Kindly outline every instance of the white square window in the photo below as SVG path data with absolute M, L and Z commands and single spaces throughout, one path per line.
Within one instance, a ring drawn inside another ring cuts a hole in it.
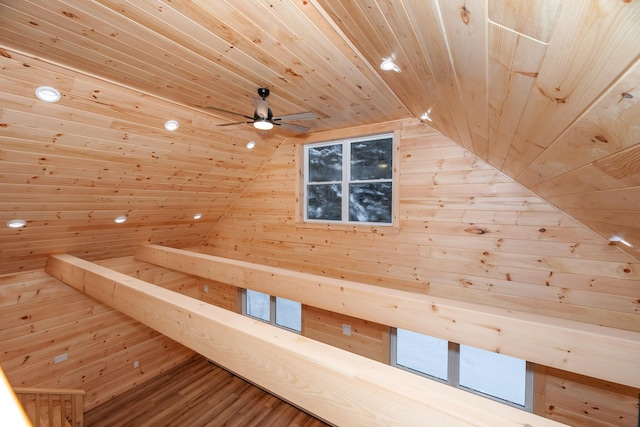
M 267 322 L 270 322 L 271 315 L 270 314 L 270 295 L 261 292 L 249 290 L 246 290 L 246 314 L 252 317 L 260 319 Z
M 512 357 L 460 344 L 460 386 L 472 389 L 516 404 L 525 407 L 526 389 L 526 361 Z
M 448 377 L 448 341 L 433 337 L 402 329 L 397 329 L 396 336 L 396 358 L 395 363 L 400 366 L 434 377 L 439 378 L 446 381 Z
M 276 315 L 275 324 L 279 326 L 299 332 L 301 332 L 301 304 L 298 302 L 279 297 L 275 297 L 275 311 Z
M 393 225 L 393 160 L 394 146 L 392 134 L 380 135 L 318 144 L 306 145 L 304 149 L 304 215 L 305 221 Z

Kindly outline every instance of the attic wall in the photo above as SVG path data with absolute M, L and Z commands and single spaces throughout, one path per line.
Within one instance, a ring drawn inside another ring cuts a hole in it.
M 0 221 L 0 274 L 42 269 L 50 253 L 69 253 L 92 261 L 132 255 L 139 245 L 150 242 L 172 246 L 188 247 L 198 245 L 269 156 L 283 137 L 275 133 L 264 136 L 256 135 L 250 127 L 217 132 L 214 116 L 13 52 L 0 49 Z M 38 101 L 33 92 L 40 85 L 52 85 L 61 91 L 62 98 L 57 104 Z M 4 227 L 5 222 L 15 218 L 25 219 L 27 226 L 19 229 Z M 167 132 L 162 125 L 166 119 L 179 120 L 180 128 L 175 132 Z M 252 138 L 259 145 L 248 155 L 245 143 Z M 125 224 L 114 224 L 114 218 L 123 215 L 128 218 Z M 203 214 L 200 220 L 193 219 L 195 213 Z
M 193 351 L 47 275 L 42 270 L 31 272 L 0 276 L 0 349 L 0 363 L 12 386 L 70 388 L 86 390 L 85 411 L 134 386 L 161 373 L 192 356 Z M 191 296 L 197 296 L 197 279 L 129 258 L 120 258 L 100 263 L 118 271 Z M 67 352 L 68 360 L 54 365 L 54 357 Z M 133 361 L 139 361 L 139 368 L 133 369 Z
M 291 144 L 282 145 L 247 190 L 213 230 L 200 250 L 211 254 L 394 288 L 405 288 L 434 295 L 640 331 L 640 265 L 621 251 L 440 134 L 417 122 L 406 121 L 377 126 L 316 135 L 306 143 L 398 129 L 399 149 L 396 160 L 400 178 L 399 195 L 399 227 L 363 227 L 304 224 L 299 218 L 299 145 Z
M 639 265 L 618 249 L 441 135 L 413 121 L 314 136 L 311 142 L 365 134 L 397 128 L 400 139 L 397 166 L 400 170 L 399 228 L 304 225 L 298 218 L 299 166 L 297 162 L 300 147 L 292 144 L 281 146 L 241 198 L 214 229 L 200 252 L 395 288 L 407 288 L 436 295 L 632 330 L 640 330 L 640 294 Z M 536 374 L 537 394 L 536 413 L 572 424 L 597 426 L 636 425 L 638 407 L 637 390 L 561 371 L 538 367 Z

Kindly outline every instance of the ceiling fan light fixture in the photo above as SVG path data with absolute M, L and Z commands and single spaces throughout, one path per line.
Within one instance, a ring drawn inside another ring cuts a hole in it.
M 265 119 L 260 119 L 262 120 L 255 120 L 253 124 L 256 129 L 263 130 L 269 130 L 273 128 L 273 123 Z
M 51 102 L 51 103 L 59 101 L 61 98 L 60 92 L 56 89 L 52 87 L 48 86 L 43 86 L 36 88 L 35 93 L 38 99 L 47 102 Z
M 381 65 L 380 63 L 380 68 L 385 71 L 393 71 L 398 73 L 402 71 L 401 70 L 400 67 L 396 64 L 395 64 L 391 58 L 384 58 L 383 57 Z

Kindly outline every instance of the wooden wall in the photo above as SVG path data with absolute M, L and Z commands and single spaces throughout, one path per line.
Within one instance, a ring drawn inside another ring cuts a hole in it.
M 369 358 L 384 363 L 390 363 L 389 342 L 390 328 L 384 325 L 309 306 L 304 306 L 303 313 L 303 335 L 316 340 Z M 350 334 L 343 333 L 343 326 L 349 326 Z
M 389 341 L 390 328 L 387 326 L 310 306 L 302 305 L 302 335 L 313 339 L 371 359 L 385 363 L 389 363 Z M 200 279 L 198 298 L 203 301 L 238 313 L 242 313 L 240 290 L 235 286 L 209 280 Z M 343 325 L 350 326 L 350 335 L 343 334 Z
M 383 286 L 421 291 L 435 295 L 640 331 L 640 264 L 620 250 L 440 134 L 414 120 L 316 135 L 303 143 L 398 129 L 400 137 L 396 166 L 400 172 L 398 227 L 359 227 L 304 224 L 299 218 L 298 144 L 282 145 L 244 194 L 212 231 L 200 252 Z
M 0 276 L 0 365 L 13 386 L 70 388 L 84 389 L 87 393 L 85 399 L 85 411 L 149 378 L 159 374 L 193 355 L 192 351 L 155 331 L 62 283 L 41 271 Z M 106 266 L 121 272 L 191 296 L 197 296 L 197 279 L 126 257 L 101 263 Z M 64 353 L 68 355 L 68 360 L 54 365 L 54 358 Z M 134 360 L 140 362 L 137 369 L 133 367 Z
M 200 278 L 199 280 L 198 293 L 197 298 L 203 301 L 237 313 L 242 313 L 241 299 L 239 287 L 219 282 Z
M 640 330 L 640 265 L 617 248 L 438 133 L 416 122 L 407 121 L 314 136 L 303 142 L 314 142 L 396 129 L 400 139 L 396 165 L 400 173 L 399 227 L 366 227 L 310 225 L 300 222 L 299 195 L 299 144 L 282 145 L 243 196 L 214 229 L 200 251 L 210 254 L 394 288 L 400 288 L 496 306 L 633 330 Z M 626 395 L 605 393 L 599 382 L 585 377 L 581 387 L 593 396 L 594 407 L 600 401 L 613 400 L 612 412 L 624 410 L 626 426 L 636 422 L 638 401 Z M 557 388 L 553 394 L 544 389 L 538 401 L 540 413 L 560 419 L 578 403 L 579 395 Z M 601 410 L 590 412 L 591 425 L 610 426 L 610 415 Z M 555 369 L 545 388 L 559 381 L 576 382 Z
M 536 397 L 535 413 L 572 426 L 599 427 L 637 427 L 639 406 L 640 390 L 630 387 L 608 382 L 556 369 L 538 366 L 536 370 L 536 386 L 540 391 Z

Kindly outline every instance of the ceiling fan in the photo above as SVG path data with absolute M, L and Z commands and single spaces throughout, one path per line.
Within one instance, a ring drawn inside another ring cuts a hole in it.
M 281 126 L 299 132 L 305 132 L 310 128 L 303 126 L 282 122 L 290 120 L 307 120 L 316 119 L 314 114 L 310 112 L 304 112 L 274 117 L 271 109 L 270 109 L 266 100 L 270 93 L 269 89 L 265 88 L 259 88 L 258 93 L 260 99 L 254 97 L 255 109 L 253 117 L 209 106 L 206 108 L 241 116 L 251 121 L 245 121 L 220 124 L 216 126 L 228 126 L 240 124 L 253 124 L 256 129 L 263 130 L 269 130 L 276 126 Z

